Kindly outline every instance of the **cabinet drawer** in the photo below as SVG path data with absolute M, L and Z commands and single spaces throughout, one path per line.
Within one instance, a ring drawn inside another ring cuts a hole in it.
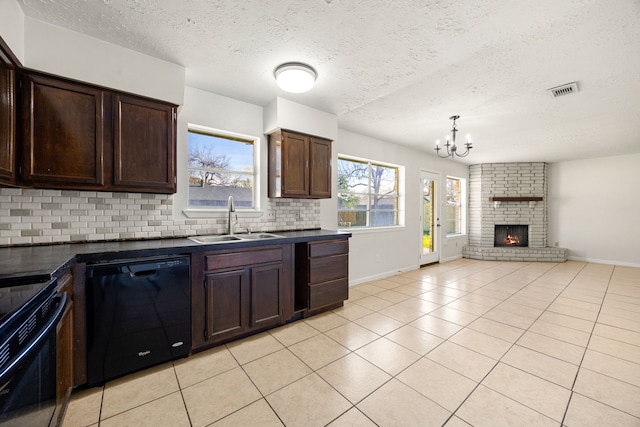
M 318 258 L 313 258 L 309 260 L 309 283 L 312 284 L 342 278 L 347 278 L 348 274 L 348 255 L 340 255 Z
M 325 306 L 341 302 L 348 299 L 348 278 L 342 278 L 340 279 L 331 281 L 310 286 L 309 301 L 309 309 L 312 310 Z
M 312 258 L 328 256 L 343 254 L 347 254 L 349 250 L 348 240 L 344 239 L 346 240 L 323 242 L 317 242 L 309 243 L 309 257 Z
M 279 261 L 283 261 L 283 254 L 282 247 L 276 245 L 276 247 L 257 250 L 230 252 L 213 253 L 205 255 L 205 270 L 213 270 L 225 268 L 240 267 L 249 265 L 266 263 Z

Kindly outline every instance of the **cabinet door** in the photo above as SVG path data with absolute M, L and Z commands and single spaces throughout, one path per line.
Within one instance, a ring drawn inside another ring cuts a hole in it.
M 309 197 L 309 168 L 308 164 L 309 154 L 309 137 L 283 132 L 281 170 L 282 190 L 282 197 Z
M 16 148 L 15 127 L 16 108 L 15 99 L 15 69 L 0 50 L 0 183 L 10 184 L 14 184 L 16 179 L 15 168 L 15 146 Z
M 56 358 L 56 381 L 57 379 L 56 392 L 58 405 L 64 405 L 68 397 L 73 386 L 73 343 L 73 302 L 70 302 L 64 313 L 57 327 Z
M 70 269 L 58 279 L 58 293 L 67 293 L 67 305 L 56 330 L 56 397 L 58 408 L 56 412 L 59 422 L 61 422 L 60 416 L 64 414 L 64 409 L 67 403 L 74 385 L 74 363 L 76 362 L 74 356 L 74 310 L 75 306 L 74 297 L 74 276 Z
M 257 328 L 272 325 L 276 325 L 282 322 L 282 309 L 284 302 L 284 276 L 282 262 L 252 267 L 251 270 L 251 301 L 252 311 L 251 328 Z
M 113 189 L 117 190 L 162 193 L 176 193 L 176 174 L 175 154 L 176 148 L 175 107 L 169 104 L 116 93 L 114 97 L 114 160 Z
M 331 189 L 332 185 L 331 178 L 331 141 L 312 137 L 310 141 L 310 196 L 314 198 L 331 198 Z
M 105 93 L 98 88 L 57 79 L 32 75 L 25 77 L 23 87 L 25 95 L 23 99 L 24 153 L 22 179 L 36 187 L 49 188 L 94 188 L 104 186 L 103 163 L 104 141 L 104 115 Z
M 245 332 L 249 327 L 249 275 L 247 269 L 243 268 L 234 270 L 210 273 L 205 276 L 205 325 L 207 339 L 211 341 L 220 340 Z

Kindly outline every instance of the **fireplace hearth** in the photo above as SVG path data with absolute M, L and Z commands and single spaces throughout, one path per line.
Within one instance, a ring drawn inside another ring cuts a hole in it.
M 494 243 L 494 247 L 528 247 L 528 225 L 495 225 Z

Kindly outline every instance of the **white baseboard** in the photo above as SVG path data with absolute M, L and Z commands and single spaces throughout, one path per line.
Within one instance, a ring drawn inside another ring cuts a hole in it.
M 353 286 L 372 281 L 382 279 L 413 270 L 416 270 L 420 267 L 416 266 L 408 266 L 395 270 L 381 273 L 370 276 L 368 276 L 349 281 L 349 286 Z
M 440 259 L 440 262 L 443 263 L 452 261 L 463 258 L 462 254 L 458 254 L 451 257 Z
M 569 256 L 568 258 L 569 260 L 586 262 L 602 264 L 622 266 L 631 267 L 640 267 L 640 263 L 634 263 L 618 261 L 607 260 L 599 259 L 587 258 L 581 257 Z
M 409 266 L 398 269 L 360 278 L 354 280 L 350 280 L 349 286 L 353 286 L 372 281 L 386 278 L 392 276 L 410 271 L 419 269 L 421 267 L 418 265 L 414 266 Z M 463 258 L 461 254 L 450 257 L 441 259 L 440 258 L 440 263 L 450 262 L 456 260 Z

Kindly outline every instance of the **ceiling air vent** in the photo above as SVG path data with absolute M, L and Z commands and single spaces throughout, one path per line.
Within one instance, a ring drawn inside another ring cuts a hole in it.
M 548 89 L 548 91 L 554 98 L 556 97 L 573 94 L 578 92 L 578 87 L 577 82 L 568 83 L 554 88 Z

